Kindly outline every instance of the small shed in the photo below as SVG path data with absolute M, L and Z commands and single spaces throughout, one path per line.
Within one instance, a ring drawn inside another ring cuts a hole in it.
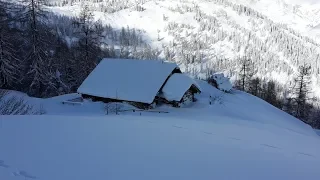
M 194 94 L 198 93 L 202 93 L 200 87 L 193 79 L 188 76 L 184 74 L 172 74 L 162 89 L 160 96 L 162 100 L 163 101 L 167 103 L 171 104 L 176 107 L 180 107 L 181 105 L 185 105 L 195 101 L 195 99 Z

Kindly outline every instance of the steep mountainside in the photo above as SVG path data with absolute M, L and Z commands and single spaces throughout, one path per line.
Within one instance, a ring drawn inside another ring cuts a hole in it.
M 320 74 L 320 47 L 318 41 L 313 37 L 318 33 L 317 28 L 319 23 L 320 5 L 311 1 L 265 0 L 253 0 L 249 1 L 241 0 L 201 0 L 197 1 L 187 0 L 155 0 L 151 1 L 117 0 L 110 1 L 106 0 L 96 1 L 84 1 L 90 3 L 96 18 L 120 31 L 122 27 L 136 28 L 141 31 L 145 41 L 155 48 L 162 50 L 160 57 L 168 59 L 179 63 L 183 70 L 204 79 L 210 71 L 222 71 L 236 80 L 240 67 L 239 59 L 245 56 L 252 59 L 255 63 L 255 74 L 260 77 L 274 80 L 288 88 L 293 86 L 293 79 L 297 71 L 298 66 L 306 63 L 312 65 L 312 86 L 316 96 L 320 97 Z M 71 16 L 75 16 L 79 13 L 82 1 L 51 0 L 49 4 L 51 10 L 56 13 Z M 106 42 L 112 43 L 110 37 Z M 306 37 L 302 34 L 312 34 Z
M 274 21 L 280 23 L 286 24 L 290 27 L 301 32 L 303 34 L 311 37 L 315 37 L 319 38 L 320 32 L 319 26 L 320 22 L 320 1 L 316 0 L 248 0 L 232 0 L 235 2 L 243 4 L 249 6 L 254 9 L 264 14 Z

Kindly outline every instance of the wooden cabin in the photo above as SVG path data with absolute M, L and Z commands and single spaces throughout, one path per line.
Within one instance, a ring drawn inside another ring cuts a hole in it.
M 189 88 L 176 90 L 175 93 L 179 92 L 179 96 L 182 94 L 181 98 L 185 93 L 190 94 L 201 92 L 199 87 L 196 85 L 191 86 L 190 82 L 193 81 L 191 78 L 183 74 L 179 68 L 175 63 L 171 63 L 155 60 L 145 60 L 123 59 L 103 59 L 84 81 L 78 89 L 77 92 L 81 94 L 83 98 L 87 99 L 89 98 L 95 101 L 101 101 L 106 103 L 111 102 L 127 102 L 141 109 L 148 109 L 159 103 L 159 99 L 164 99 L 167 97 L 158 97 L 162 94 L 168 94 L 168 86 L 172 92 L 173 87 L 166 84 L 172 84 L 173 81 L 177 82 L 176 76 L 179 74 L 180 79 L 189 79 L 189 82 L 185 81 L 185 83 L 189 83 L 183 87 L 189 86 Z M 166 101 L 172 103 L 171 98 Z M 190 90 L 190 93 L 186 92 Z

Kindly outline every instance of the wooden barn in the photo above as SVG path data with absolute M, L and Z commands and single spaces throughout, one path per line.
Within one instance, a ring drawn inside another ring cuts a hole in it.
M 189 77 L 181 73 L 179 67 L 174 63 L 170 63 L 154 60 L 115 59 L 103 59 L 84 81 L 78 89 L 77 92 L 81 94 L 84 99 L 89 98 L 94 101 L 113 102 L 121 102 L 125 101 L 142 109 L 146 109 L 154 107 L 159 101 L 171 104 L 178 107 L 178 103 L 184 102 L 184 99 L 188 100 L 187 96 L 193 97 L 195 93 L 201 93 L 199 86 Z M 180 86 L 172 86 L 175 84 L 180 84 Z

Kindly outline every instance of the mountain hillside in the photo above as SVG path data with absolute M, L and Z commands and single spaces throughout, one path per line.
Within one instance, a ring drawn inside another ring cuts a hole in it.
M 187 0 L 171 0 L 135 1 L 131 0 L 97 1 L 67 1 L 51 0 L 48 8 L 56 14 L 66 15 L 70 17 L 77 16 L 83 3 L 89 4 L 94 12 L 96 20 L 109 24 L 115 29 L 120 30 L 127 27 L 138 29 L 144 40 L 155 49 L 161 50 L 160 58 L 178 62 L 183 70 L 197 77 L 205 78 L 210 71 L 222 71 L 234 80 L 238 79 L 238 74 L 241 65 L 239 59 L 245 57 L 254 60 L 255 76 L 269 80 L 274 80 L 287 89 L 293 87 L 293 79 L 296 75 L 298 66 L 305 64 L 311 64 L 313 95 L 320 97 L 320 49 L 318 40 L 313 35 L 303 36 L 307 34 L 317 33 L 320 11 L 319 4 L 311 1 L 259 0 L 246 1 L 242 0 L 201 0 L 197 1 Z M 111 39 L 106 39 L 110 46 L 115 42 Z
M 320 23 L 320 1 L 316 0 L 248 0 L 233 0 L 233 2 L 240 3 L 249 6 L 254 9 L 264 14 L 274 21 L 278 23 L 282 23 L 287 25 L 292 28 L 299 31 L 304 35 L 308 36 L 313 37 L 319 40 L 320 34 L 320 30 L 318 27 Z

